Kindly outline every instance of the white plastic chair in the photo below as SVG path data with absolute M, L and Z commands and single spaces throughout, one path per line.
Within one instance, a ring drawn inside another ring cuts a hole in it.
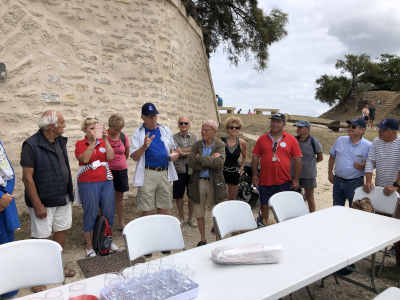
M 129 266 L 131 266 L 131 261 L 143 255 L 154 252 L 185 249 L 185 246 L 182 234 L 179 220 L 174 217 L 166 215 L 154 215 L 150 216 L 143 216 L 128 223 L 123 230 L 123 235 L 128 255 Z
M 272 210 L 276 220 L 278 223 L 293 218 L 305 215 L 309 213 L 309 211 L 304 201 L 303 197 L 300 193 L 291 191 L 284 192 L 280 192 L 273 195 L 269 200 L 269 205 Z
M 228 234 L 236 231 L 257 229 L 257 226 L 250 205 L 246 202 L 234 200 L 230 200 L 218 204 L 212 209 L 211 213 L 216 229 L 216 233 L 220 239 L 221 239 Z
M 277 193 L 270 197 L 269 201 L 269 205 L 271 208 L 277 223 L 279 223 L 292 218 L 299 217 L 310 213 L 304 201 L 303 197 L 300 193 L 291 191 L 286 191 Z M 308 286 L 305 286 L 310 299 L 314 299 Z
M 49 284 L 65 283 L 63 262 L 62 259 L 62 247 L 54 241 L 37 239 L 29 239 L 31 240 L 16 241 L 0 245 L 0 295 L 5 293 L 24 288 Z
M 371 190 L 369 194 L 365 193 L 361 187 L 357 188 L 354 195 L 353 201 L 357 200 L 361 200 L 362 198 L 367 197 L 371 200 L 371 203 L 374 208 L 376 212 L 386 214 L 392 217 L 395 217 L 396 212 L 398 204 L 399 194 L 398 192 L 394 192 L 389 196 L 384 196 L 383 191 L 384 187 L 376 186 Z M 378 276 L 379 278 L 382 272 L 387 251 L 387 246 L 384 251 L 379 271 Z
M 399 300 L 400 298 L 400 290 L 399 288 L 391 287 L 387 289 L 374 298 L 372 299 L 375 300 Z

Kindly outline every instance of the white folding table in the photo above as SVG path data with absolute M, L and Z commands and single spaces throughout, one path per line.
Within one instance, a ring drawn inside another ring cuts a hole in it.
M 327 276 L 383 248 L 400 239 L 400 220 L 390 218 L 342 207 L 333 207 L 281 223 L 186 251 L 181 252 L 173 255 L 175 263 L 184 262 L 196 271 L 195 280 L 199 285 L 199 295 L 196 299 L 240 300 L 253 299 L 278 299 Z M 278 264 L 254 265 L 220 265 L 213 262 L 211 256 L 211 252 L 214 248 L 219 246 L 243 243 L 258 243 L 279 244 L 283 246 L 283 262 Z M 99 296 L 99 291 L 103 284 L 104 275 L 82 280 L 90 285 L 87 293 Z M 68 289 L 66 285 L 62 289 L 66 291 L 65 299 Z M 28 299 L 34 296 L 27 296 L 22 299 Z M 36 294 L 45 296 L 44 292 Z

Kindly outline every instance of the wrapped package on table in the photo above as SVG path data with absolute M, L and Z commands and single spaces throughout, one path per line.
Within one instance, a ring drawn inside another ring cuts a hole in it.
M 238 244 L 218 247 L 212 250 L 212 255 L 213 261 L 220 264 L 260 264 L 279 263 L 282 259 L 283 249 L 281 245 L 275 245 L 259 243 L 252 244 Z

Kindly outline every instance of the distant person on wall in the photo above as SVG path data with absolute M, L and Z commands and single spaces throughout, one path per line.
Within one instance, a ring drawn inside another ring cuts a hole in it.
M 299 181 L 300 187 L 305 189 L 305 196 L 308 203 L 309 211 L 315 213 L 316 209 L 314 198 L 314 190 L 317 186 L 317 180 L 316 182 L 317 172 L 317 163 L 323 160 L 323 151 L 322 147 L 320 143 L 316 138 L 309 135 L 310 130 L 311 126 L 310 122 L 306 120 L 301 120 L 292 126 L 297 126 L 297 134 L 296 138 L 298 141 L 302 155 L 302 168 Z M 290 173 L 292 178 L 294 177 L 294 160 L 292 160 Z
M 241 111 L 243 110 L 239 109 L 237 113 L 237 114 L 241 114 Z
M 369 106 L 370 105 L 366 105 L 364 109 L 362 111 L 363 118 L 368 124 L 369 118 L 369 113 L 370 115 Z
M 225 122 L 225 127 L 228 133 L 228 137 L 224 137 L 220 139 L 225 143 L 226 160 L 224 164 L 223 171 L 225 182 L 228 187 L 228 200 L 235 200 L 237 193 L 238 189 L 239 179 L 247 160 L 246 148 L 246 144 L 244 140 L 239 138 L 239 132 L 243 125 L 243 123 L 240 118 L 236 117 L 230 117 Z M 241 154 L 242 158 L 241 166 L 238 168 L 238 160 Z
M 360 118 L 358 118 L 352 121 L 345 121 L 349 124 L 348 131 L 348 136 L 342 136 L 338 138 L 329 153 L 330 154 L 328 170 L 328 178 L 331 184 L 333 184 L 333 205 L 345 206 L 346 200 L 349 202 L 349 207 L 351 207 L 353 202 L 354 192 L 356 188 L 363 186 L 364 182 L 365 168 L 366 162 L 371 144 L 371 142 L 362 137 L 366 129 L 366 121 Z
M 383 102 L 384 101 L 380 99 L 382 98 L 378 97 L 377 104 L 377 108 L 381 108 L 381 106 Z
M 373 128 L 373 123 L 375 119 L 375 110 L 376 112 L 375 106 L 373 103 L 369 109 L 369 116 L 370 120 L 369 122 L 370 128 Z
M 216 95 L 216 99 L 217 99 L 218 106 L 222 107 L 223 105 L 223 100 L 220 96 L 219 98 L 219 95 Z
M 176 150 L 180 157 L 174 162 L 175 169 L 178 175 L 178 180 L 173 182 L 173 199 L 175 199 L 180 217 L 181 228 L 185 222 L 184 213 L 184 204 L 183 197 L 186 189 L 188 200 L 188 210 L 189 214 L 188 223 L 191 227 L 199 227 L 193 216 L 194 205 L 192 199 L 190 198 L 188 186 L 193 170 L 188 165 L 188 157 L 190 153 L 192 145 L 199 139 L 197 135 L 189 131 L 191 125 L 188 117 L 183 116 L 178 119 L 178 127 L 180 131 L 173 136 Z
M 253 113 L 254 114 L 256 114 L 256 110 L 254 108 Z
M 259 137 L 252 152 L 252 181 L 255 186 L 259 186 L 259 192 L 261 207 L 261 217 L 267 221 L 269 212 L 269 200 L 272 195 L 283 191 L 298 190 L 300 186 L 299 179 L 302 167 L 302 163 L 301 159 L 302 155 L 298 142 L 295 137 L 285 132 L 283 129 L 286 124 L 285 115 L 281 113 L 276 113 L 271 116 L 270 132 Z M 293 180 L 290 175 L 291 159 L 294 159 L 294 175 Z M 257 170 L 260 163 L 261 169 L 258 177 Z M 257 223 L 263 222 L 261 219 Z
M 252 114 L 251 109 L 250 111 L 249 109 L 248 114 Z
M 125 124 L 123 116 L 119 114 L 112 114 L 108 121 L 108 141 L 113 149 L 114 151 L 114 158 L 108 161 L 109 167 L 113 175 L 113 179 L 115 194 L 115 204 L 119 223 L 117 228 L 120 232 L 125 228 L 124 216 L 124 205 L 123 198 L 124 192 L 130 191 L 129 190 L 127 159 L 129 156 L 129 152 L 130 144 L 127 135 L 121 131 L 125 126 Z
M 2 143 L 0 142 L 0 245 L 15 241 L 14 240 L 14 230 L 20 227 L 18 213 L 15 202 L 13 193 L 15 184 L 15 174 Z M 19 291 L 17 290 L 0 295 L 0 299 L 5 300 L 16 299 L 16 295 Z

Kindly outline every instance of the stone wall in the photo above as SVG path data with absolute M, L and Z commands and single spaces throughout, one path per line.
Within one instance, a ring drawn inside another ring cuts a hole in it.
M 37 121 L 45 110 L 52 109 L 60 111 L 65 117 L 67 127 L 63 134 L 69 138 L 68 148 L 70 162 L 74 176 L 79 164 L 74 155 L 75 143 L 84 136 L 79 127 L 82 118 L 98 116 L 105 124 L 110 115 L 118 112 L 125 117 L 126 127 L 122 130 L 130 136 L 140 123 L 141 106 L 146 102 L 153 102 L 159 111 L 159 122 L 168 126 L 174 134 L 178 131 L 177 120 L 180 115 L 186 115 L 191 119 L 193 132 L 200 134 L 201 122 L 207 118 L 219 120 L 208 62 L 203 46 L 201 30 L 191 17 L 187 17 L 185 9 L 179 0 L 17 0 L 0 0 L 0 62 L 7 64 L 8 80 L 0 85 L 0 137 L 16 172 L 17 183 L 15 193 L 20 212 L 24 208 L 23 197 L 22 169 L 19 164 L 22 141 L 37 131 Z M 134 162 L 129 158 L 129 177 L 133 178 Z M 131 186 L 130 195 L 136 191 Z

